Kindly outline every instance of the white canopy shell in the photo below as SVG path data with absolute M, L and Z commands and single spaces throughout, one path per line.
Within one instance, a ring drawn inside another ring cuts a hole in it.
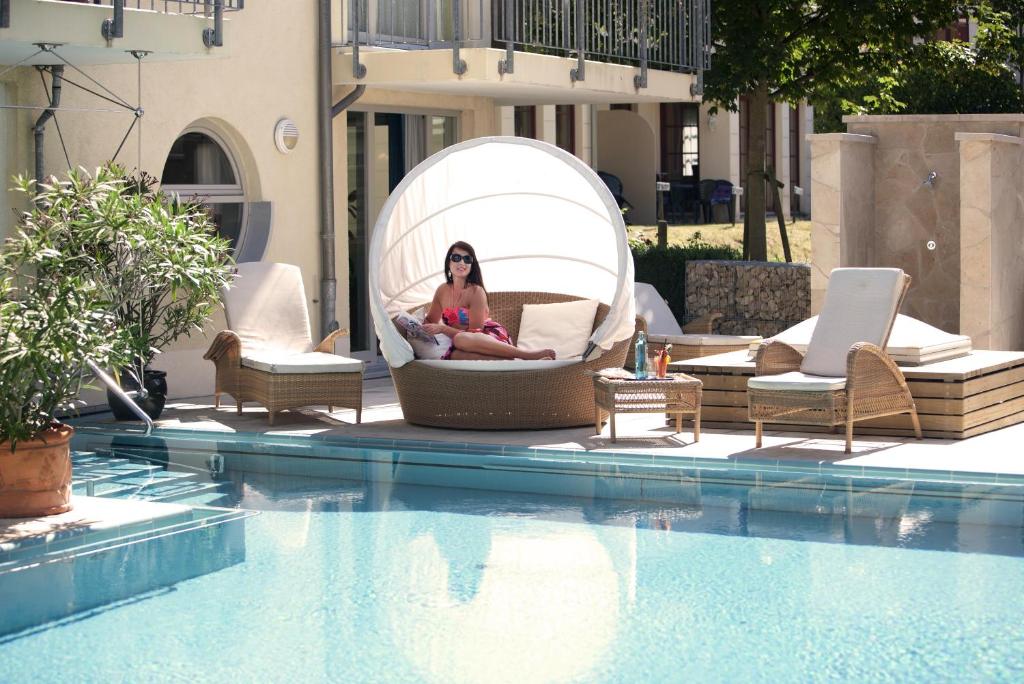
M 412 349 L 390 321 L 399 312 L 430 302 L 438 286 L 444 282 L 443 263 L 448 247 L 459 239 L 474 245 L 488 291 L 541 291 L 597 299 L 611 306 L 611 312 L 590 338 L 596 349 L 609 349 L 615 342 L 632 337 L 635 327 L 635 305 L 633 295 L 633 264 L 622 216 L 614 199 L 596 173 L 576 157 L 552 145 L 519 137 L 491 137 L 468 140 L 435 154 L 414 168 L 390 195 L 375 225 L 369 252 L 369 288 L 371 309 L 382 352 L 390 365 L 397 368 L 414 359 Z

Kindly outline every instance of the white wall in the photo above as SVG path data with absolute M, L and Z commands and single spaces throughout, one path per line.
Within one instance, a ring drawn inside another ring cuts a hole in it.
M 801 120 L 800 171 L 801 178 L 799 184 L 803 191 L 803 195 L 800 199 L 800 213 L 810 217 L 812 204 L 811 159 L 811 148 L 806 136 L 814 134 L 814 106 L 802 103 L 799 108 Z
M 314 329 L 318 330 L 319 248 L 318 169 L 316 98 L 316 5 L 295 2 L 286 13 L 270 3 L 248 3 L 244 11 L 233 13 L 226 25 L 225 47 L 200 60 L 142 63 L 141 102 L 144 109 L 141 156 L 136 132 L 131 133 L 118 159 L 130 169 L 137 167 L 159 177 L 173 142 L 187 127 L 200 122 L 225 139 L 240 169 L 247 201 L 271 201 L 273 215 L 266 260 L 298 264 L 303 272 L 307 302 Z M 76 109 L 112 109 L 107 103 L 70 85 L 63 86 L 60 123 L 72 165 L 94 168 L 110 158 L 131 122 L 131 114 L 72 111 Z M 212 394 L 214 365 L 202 359 L 212 333 L 225 326 L 222 314 L 211 320 L 205 335 L 197 333 L 156 358 L 156 368 L 174 367 L 168 381 L 171 397 Z M 92 78 L 132 104 L 139 102 L 136 65 L 104 65 L 81 67 Z M 288 155 L 281 154 L 272 142 L 275 121 L 286 116 L 296 121 L 300 134 L 298 146 Z M 22 68 L 18 70 L 19 104 L 42 104 L 44 95 L 35 68 Z M 32 171 L 34 154 L 28 125 L 17 126 L 18 147 L 7 173 Z M 68 168 L 53 122 L 46 129 L 46 172 L 63 175 Z M 295 36 L 286 49 L 267 49 L 280 43 L 281 35 Z M 80 74 L 73 80 L 87 82 Z
M 782 207 L 776 207 L 776 212 L 780 209 L 787 220 L 791 215 L 791 186 L 789 156 L 789 125 L 790 109 L 787 103 L 774 103 L 776 124 L 775 131 L 775 144 L 776 154 L 775 163 L 777 180 L 784 185 L 778 190 Z
M 598 144 L 596 169 L 614 174 L 620 178 L 624 187 L 623 194 L 633 207 L 629 217 L 632 223 L 649 225 L 656 223 L 656 178 L 657 158 L 653 132 L 645 120 L 636 113 L 623 110 L 598 111 Z
M 700 173 L 701 179 L 718 179 L 729 180 L 736 184 L 731 163 L 733 154 L 730 121 L 737 116 L 720 108 L 714 117 L 710 116 L 711 105 L 705 104 L 700 107 L 699 118 L 699 147 Z

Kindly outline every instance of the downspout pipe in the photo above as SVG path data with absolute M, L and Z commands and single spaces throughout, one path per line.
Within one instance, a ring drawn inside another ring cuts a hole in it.
M 365 84 L 359 84 L 349 93 L 331 107 L 331 115 L 332 119 L 336 117 L 344 111 L 362 96 L 366 89 Z
M 35 150 L 35 177 L 37 185 L 43 181 L 45 169 L 45 160 L 44 137 L 46 124 L 54 115 L 54 110 L 59 108 L 62 84 L 63 65 L 56 65 L 51 67 L 50 71 L 52 79 L 49 107 L 40 115 L 33 127 Z
M 318 110 L 320 161 L 319 177 L 320 187 L 320 212 L 321 220 L 320 243 L 321 280 L 320 287 L 320 317 L 321 339 L 340 327 L 335 317 L 337 298 L 337 281 L 336 276 L 333 159 L 333 119 L 365 93 L 366 85 L 359 85 L 337 103 L 332 105 L 333 93 L 331 25 L 331 0 L 318 0 Z
M 331 106 L 332 94 L 331 48 L 331 0 L 318 0 L 318 139 L 320 155 L 319 183 L 320 187 L 320 256 L 321 272 L 320 295 L 320 327 L 322 339 L 339 327 L 335 317 L 337 294 L 335 255 L 334 201 L 333 192 L 333 144 Z

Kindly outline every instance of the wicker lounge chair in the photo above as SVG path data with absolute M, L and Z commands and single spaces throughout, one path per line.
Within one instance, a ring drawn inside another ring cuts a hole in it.
M 755 423 L 756 447 L 761 447 L 763 422 L 846 426 L 845 453 L 851 453 L 854 421 L 909 412 L 917 439 L 922 435 L 914 401 L 901 371 L 884 351 L 893 323 L 910 283 L 910 277 L 899 269 L 843 268 L 832 271 L 824 305 L 805 355 L 785 343 L 774 341 L 763 343 L 756 353 L 756 375 L 748 381 L 749 420 Z
M 634 291 L 638 316 L 643 317 L 647 324 L 646 332 L 648 353 L 653 356 L 668 344 L 672 345 L 671 357 L 675 360 L 684 360 L 746 349 L 762 340 L 759 336 L 713 334 L 714 323 L 723 316 L 720 312 L 712 312 L 699 317 L 680 327 L 664 299 L 652 285 L 645 283 L 634 283 Z M 627 354 L 625 368 L 635 368 L 635 336 Z
M 293 265 L 266 263 L 243 263 L 238 265 L 238 281 L 223 294 L 229 329 L 217 334 L 204 358 L 213 361 L 216 367 L 215 406 L 219 408 L 221 394 L 226 393 L 235 398 L 237 410 L 241 414 L 243 401 L 254 401 L 266 406 L 270 425 L 278 411 L 316 405 L 338 406 L 356 409 L 356 423 L 361 422 L 363 365 L 361 361 L 333 354 L 335 339 L 348 334 L 345 330 L 335 331 L 314 347 L 312 340 L 304 290 L 299 268 Z

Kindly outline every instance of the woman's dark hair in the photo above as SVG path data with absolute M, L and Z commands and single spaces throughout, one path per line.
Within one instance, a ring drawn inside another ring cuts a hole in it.
M 477 285 L 485 290 L 480 264 L 473 247 L 469 244 L 463 241 L 457 241 L 450 246 L 446 254 L 444 264 L 444 270 L 446 281 L 450 285 L 453 281 L 450 265 L 450 259 L 452 254 L 455 249 L 460 249 L 468 253 L 472 258 L 472 263 L 470 271 L 467 277 L 467 283 Z

